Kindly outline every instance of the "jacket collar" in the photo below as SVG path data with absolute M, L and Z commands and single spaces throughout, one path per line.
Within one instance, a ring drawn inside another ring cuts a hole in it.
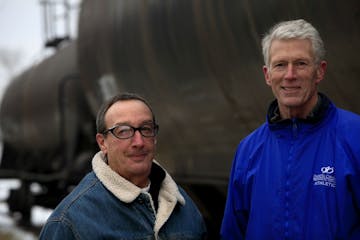
M 114 171 L 107 165 L 105 161 L 104 156 L 100 150 L 93 158 L 92 165 L 94 172 L 99 179 L 105 187 L 117 197 L 120 201 L 127 203 L 131 203 L 142 193 L 142 189 L 133 184 L 118 174 Z M 152 172 L 154 168 L 158 171 L 163 172 L 165 176 L 162 182 L 160 182 L 159 200 L 164 199 L 172 202 L 176 201 L 183 205 L 185 204 L 185 200 L 179 191 L 178 186 L 168 173 L 154 160 L 153 163 Z
M 301 121 L 309 123 L 317 123 L 321 121 L 324 117 L 331 103 L 327 96 L 321 93 L 318 93 L 318 102 L 308 116 L 304 119 L 298 119 Z M 268 110 L 267 119 L 270 124 L 283 123 L 290 121 L 290 119 L 281 119 L 277 100 L 274 100 L 269 106 Z

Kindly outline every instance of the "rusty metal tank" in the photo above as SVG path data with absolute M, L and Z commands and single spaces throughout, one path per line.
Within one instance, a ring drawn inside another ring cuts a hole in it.
M 2 139 L 5 145 L 5 150 L 2 162 L 2 168 L 10 168 L 14 169 L 19 168 L 18 172 L 58 172 L 64 165 L 65 161 L 64 151 L 74 151 L 74 149 L 64 149 L 65 144 L 75 145 L 75 137 L 81 116 L 81 97 L 78 76 L 76 53 L 76 42 L 72 42 L 52 56 L 38 64 L 37 64 L 17 77 L 9 84 L 4 95 L 0 111 L 0 119 L 2 135 Z

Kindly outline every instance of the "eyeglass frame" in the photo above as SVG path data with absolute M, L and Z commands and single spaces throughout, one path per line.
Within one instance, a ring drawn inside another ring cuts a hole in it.
M 109 133 L 109 132 L 115 137 L 122 140 L 132 138 L 135 134 L 136 131 L 139 131 L 140 135 L 146 138 L 148 138 L 155 137 L 158 133 L 159 129 L 159 125 L 155 123 L 147 123 L 149 124 L 144 124 L 141 126 L 136 128 L 130 125 L 126 124 L 117 124 L 110 128 L 106 130 L 101 134 L 105 135 Z M 121 138 L 117 136 L 114 134 L 114 130 L 119 127 L 121 127 L 122 126 L 126 126 L 133 130 L 133 134 L 130 136 L 125 138 Z M 153 125 L 154 135 L 152 136 L 147 136 L 143 135 L 142 130 L 145 128 L 142 128 L 146 125 Z

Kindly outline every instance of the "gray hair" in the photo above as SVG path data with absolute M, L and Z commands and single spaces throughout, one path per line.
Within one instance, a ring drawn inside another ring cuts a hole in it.
M 309 39 L 312 45 L 314 56 L 315 63 L 319 64 L 321 60 L 324 60 L 325 56 L 325 49 L 324 44 L 321 38 L 319 33 L 311 24 L 306 21 L 302 19 L 287 21 L 281 22 L 273 26 L 270 30 L 264 37 L 262 40 L 262 49 L 265 65 L 269 67 L 270 61 L 270 49 L 272 41 L 276 40 L 299 39 Z
M 109 108 L 114 104 L 120 101 L 137 100 L 143 102 L 149 109 L 152 114 L 152 116 L 154 124 L 156 123 L 155 120 L 155 116 L 152 109 L 150 105 L 144 98 L 137 94 L 133 93 L 121 93 L 119 94 L 114 96 L 102 105 L 99 110 L 97 114 L 96 123 L 96 127 L 97 133 L 103 133 L 107 130 L 106 128 L 105 119 L 105 115 Z

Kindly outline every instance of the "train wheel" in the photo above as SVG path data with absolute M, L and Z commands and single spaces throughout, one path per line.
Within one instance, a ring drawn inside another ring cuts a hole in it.
M 22 186 L 18 189 L 14 189 L 10 190 L 10 194 L 8 200 L 7 200 L 10 212 L 14 215 L 16 216 L 16 214 L 20 214 L 22 215 L 18 217 L 18 219 L 22 224 L 26 224 L 27 225 L 31 223 L 31 211 L 33 203 L 34 198 L 30 190 L 29 183 L 26 183 L 22 182 Z

